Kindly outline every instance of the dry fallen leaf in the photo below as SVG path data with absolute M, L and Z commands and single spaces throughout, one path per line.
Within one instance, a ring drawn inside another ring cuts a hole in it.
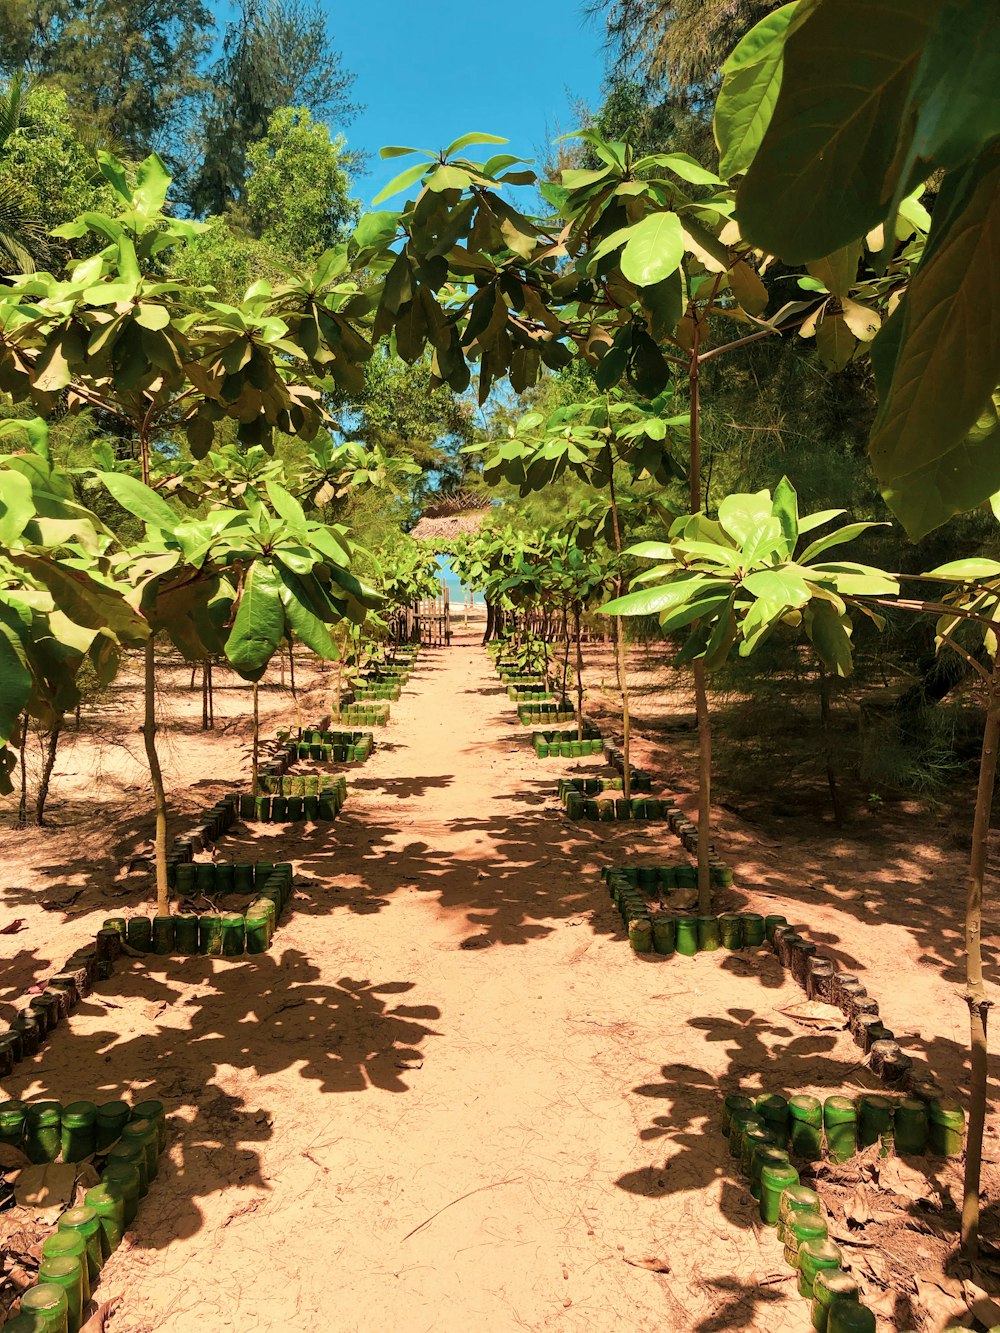
M 849 1227 L 863 1227 L 872 1217 L 868 1191 L 863 1185 L 859 1185 L 845 1204 L 845 1218 Z
M 921 1172 L 899 1158 L 893 1157 L 883 1160 L 880 1166 L 878 1183 L 881 1189 L 915 1200 L 937 1197 L 938 1192 L 937 1187 Z
M 780 1011 L 795 1022 L 817 1031 L 836 1031 L 843 1030 L 848 1022 L 839 1007 L 817 1000 L 807 1000 L 790 1006 Z
M 108 1319 L 122 1299 L 117 1295 L 100 1304 L 80 1328 L 79 1333 L 103 1333 Z
M 29 1210 L 38 1218 L 54 1221 L 65 1208 L 69 1206 L 73 1197 L 77 1176 L 77 1166 L 71 1163 L 48 1163 L 26 1167 L 19 1174 L 14 1186 L 15 1198 L 18 1205 Z
M 934 1326 L 942 1328 L 965 1315 L 967 1311 L 967 1305 L 961 1283 L 956 1280 L 937 1275 L 933 1278 L 914 1276 L 918 1303 L 923 1307 Z
M 631 1257 L 623 1255 L 624 1261 L 629 1265 L 655 1272 L 664 1273 L 669 1273 L 671 1270 L 669 1262 L 665 1259 L 654 1256 L 642 1257 Z
M 5 1172 L 25 1167 L 30 1165 L 30 1159 L 20 1150 L 11 1145 L 5 1144 L 0 1144 L 0 1172 Z

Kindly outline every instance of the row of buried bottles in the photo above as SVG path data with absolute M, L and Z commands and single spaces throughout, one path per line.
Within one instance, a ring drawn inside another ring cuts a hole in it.
M 240 812 L 243 819 L 267 822 L 328 822 L 336 818 L 347 798 L 346 778 L 342 776 L 332 780 L 325 780 L 320 794 L 300 796 L 260 795 L 243 794 L 240 798 Z M 301 777 L 300 782 L 308 781 Z
M 268 949 L 278 922 L 292 894 L 292 866 L 286 862 L 271 866 L 257 866 L 259 888 L 244 912 L 181 912 L 166 915 L 125 917 L 117 916 L 106 919 L 97 939 L 107 947 L 109 943 L 114 958 L 113 935 L 140 952 L 161 955 L 196 955 L 228 957 L 263 953 Z M 265 868 L 266 879 L 259 874 Z
M 262 775 L 258 781 L 258 789 L 261 794 L 303 798 L 329 796 L 334 794 L 341 785 L 341 780 L 327 775 L 314 774 L 308 775 L 293 775 L 286 774 L 278 776 Z M 240 797 L 240 812 L 242 817 L 253 817 L 253 806 L 247 802 L 252 799 L 247 793 Z
M 604 746 L 604 742 L 600 732 L 585 723 L 583 739 L 580 739 L 575 731 L 534 731 L 532 741 L 536 757 L 543 758 L 553 757 L 576 758 L 601 754 Z
M 58 1159 L 75 1163 L 95 1156 L 105 1158 L 100 1183 L 86 1192 L 84 1205 L 63 1211 L 56 1231 L 43 1242 L 38 1284 L 21 1295 L 20 1313 L 4 1325 L 4 1333 L 78 1333 L 86 1306 L 107 1260 L 120 1243 L 158 1171 L 158 1159 L 166 1144 L 166 1122 L 162 1103 L 150 1100 L 131 1107 L 121 1101 L 100 1105 L 81 1100 L 64 1107 L 53 1101 L 0 1103 L 0 1141 L 23 1149 L 32 1161 L 40 1164 Z
M 372 733 L 352 732 L 308 731 L 302 734 L 297 742 L 290 742 L 294 759 L 311 759 L 315 761 L 364 763 L 371 756 L 374 743 Z
M 371 703 L 367 704 L 342 704 L 337 720 L 344 722 L 363 726 L 384 725 L 388 723 L 390 715 L 390 707 L 388 703 Z
M 613 870 L 607 873 L 607 882 L 611 896 L 628 930 L 631 947 L 638 953 L 655 952 L 664 956 L 680 955 L 689 956 L 722 948 L 733 950 L 763 946 L 774 926 L 785 921 L 783 917 L 768 917 L 755 913 L 726 913 L 719 915 L 698 915 L 681 912 L 651 912 L 646 892 L 632 882 L 624 871 Z M 663 882 L 663 887 L 694 888 L 697 884 L 697 873 L 694 867 L 677 867 L 675 886 Z
M 680 889 L 693 890 L 697 888 L 697 867 L 690 863 L 682 863 L 637 867 L 626 867 L 606 868 L 601 874 L 610 885 L 610 875 L 620 876 L 618 883 L 624 888 L 623 880 L 630 888 L 643 890 L 646 896 L 660 896 Z M 713 889 L 732 888 L 733 870 L 718 859 L 710 862 L 710 882 Z
M 536 718 L 558 723 L 570 722 L 575 716 L 575 709 L 570 700 L 556 700 L 554 701 L 528 702 L 518 705 L 518 713 L 521 723 L 530 725 Z
M 940 1102 L 927 1104 L 910 1097 L 895 1103 L 880 1094 L 865 1094 L 856 1100 L 832 1095 L 823 1103 L 811 1096 L 785 1097 L 768 1093 L 754 1099 L 734 1093 L 725 1099 L 721 1127 L 729 1141 L 730 1156 L 737 1162 L 758 1205 L 761 1222 L 776 1229 L 787 1262 L 796 1272 L 799 1293 L 811 1302 L 811 1327 L 821 1333 L 875 1333 L 875 1315 L 861 1304 L 858 1283 L 844 1269 L 843 1251 L 829 1239 L 828 1224 L 819 1194 L 801 1184 L 797 1168 L 791 1164 L 789 1149 L 808 1161 L 821 1155 L 824 1131 L 829 1154 L 840 1162 L 852 1156 L 856 1149 L 881 1143 L 886 1154 L 894 1141 L 898 1151 L 919 1152 L 930 1150 L 949 1156 L 961 1153 L 964 1120 L 960 1108 Z
M 894 1151 L 900 1155 L 956 1157 L 962 1154 L 964 1131 L 964 1112 L 956 1102 L 942 1096 L 925 1099 L 911 1096 L 896 1098 L 873 1092 L 858 1097 L 830 1096 L 824 1102 L 806 1093 L 788 1099 L 777 1093 L 764 1094 L 754 1099 L 738 1093 L 725 1097 L 722 1130 L 730 1139 L 730 1151 L 748 1170 L 754 1149 L 776 1149 L 786 1154 L 790 1152 L 803 1161 L 818 1161 L 825 1155 L 837 1162 L 845 1162 L 861 1151 L 879 1144 L 882 1157 Z

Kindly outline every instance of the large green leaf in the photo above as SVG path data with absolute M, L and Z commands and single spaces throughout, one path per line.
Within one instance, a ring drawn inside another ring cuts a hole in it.
M 726 496 L 720 504 L 718 512 L 719 522 L 724 530 L 733 537 L 741 545 L 748 541 L 752 533 L 757 532 L 763 523 L 772 516 L 772 498 L 768 491 L 764 490 L 754 494 L 734 494 Z
M 679 269 L 684 253 L 684 235 L 678 215 L 671 212 L 657 212 L 649 215 L 629 229 L 629 238 L 621 254 L 620 265 L 623 276 L 640 287 L 649 287 L 664 280 Z
M 645 588 L 612 600 L 599 608 L 600 613 L 609 615 L 636 616 L 658 614 L 701 599 L 715 593 L 728 596 L 731 590 L 727 582 L 702 575 L 677 578 L 659 588 Z
M 56 559 L 19 553 L 15 558 L 17 564 L 50 592 L 56 605 L 68 618 L 85 627 L 96 630 L 108 630 L 130 643 L 141 643 L 148 635 L 148 627 L 144 619 L 132 608 L 118 589 L 107 586 L 71 564 L 67 559 Z
M 806 583 L 796 571 L 787 569 L 762 570 L 751 574 L 744 579 L 741 586 L 756 599 L 766 601 L 774 608 L 798 608 L 804 606 L 810 599 L 810 591 Z
M 807 634 L 821 660 L 827 668 L 839 677 L 847 677 L 853 669 L 852 647 L 847 618 L 840 616 L 832 604 L 822 600 L 815 600 L 805 613 L 805 626 Z
M 386 185 L 372 201 L 373 208 L 379 204 L 418 181 L 431 169 L 431 164 L 423 162 L 410 167 L 398 175 Z
M 10 546 L 20 537 L 26 526 L 35 513 L 35 509 L 30 481 L 20 472 L 3 469 L 0 473 L 0 545 Z
M 19 716 L 30 696 L 32 682 L 25 649 L 26 630 L 21 620 L 12 609 L 0 602 L 0 744 L 11 739 L 17 726 Z
M 998 489 L 997 451 L 981 448 L 983 438 L 997 439 L 990 421 L 990 396 L 1000 380 L 1000 265 L 995 260 L 1000 241 L 1000 154 L 991 151 L 963 172 L 949 174 L 942 185 L 924 257 L 901 304 L 873 344 L 873 359 L 881 402 L 870 440 L 870 453 L 887 501 L 915 540 L 956 512 L 954 498 L 978 504 Z M 984 464 L 977 476 L 967 471 L 971 449 Z M 978 428 L 978 438 L 967 438 Z
M 269 480 L 265 483 L 268 496 L 275 511 L 282 519 L 300 533 L 306 526 L 306 518 L 300 502 L 283 487 L 276 482 Z
M 786 38 L 780 91 L 768 129 L 738 192 L 736 214 L 744 237 L 790 263 L 821 259 L 871 231 L 888 212 L 900 164 L 896 157 L 900 121 L 927 32 L 943 0 L 828 0 L 814 6 Z
M 801 563 L 806 564 L 813 560 L 824 551 L 851 541 L 862 533 L 872 528 L 890 526 L 889 524 L 878 522 L 860 522 L 849 524 L 824 537 L 818 539 L 809 545 L 798 558 Z
M 928 572 L 928 578 L 945 578 L 964 583 L 973 583 L 1000 578 L 1000 563 L 986 558 L 966 558 L 941 565 Z
M 973 158 L 1000 137 L 1000 7 L 992 0 L 946 0 L 928 36 L 911 89 L 906 119 L 912 118 L 912 134 L 906 163 L 901 174 L 900 189 L 905 192 L 916 187 L 937 169 L 953 170 Z
M 226 647 L 226 656 L 239 674 L 250 680 L 258 680 L 262 675 L 285 634 L 285 613 L 281 598 L 281 581 L 275 567 L 262 558 L 252 564 L 245 580 L 237 612 Z
M 797 493 L 787 476 L 783 476 L 775 489 L 772 505 L 772 512 L 779 521 L 784 540 L 782 551 L 787 558 L 793 554 L 799 536 L 799 521 Z
M 337 656 L 337 650 L 327 626 L 315 613 L 309 603 L 318 601 L 322 591 L 317 586 L 313 598 L 303 585 L 304 580 L 279 562 L 278 571 L 281 583 L 280 594 L 288 625 L 297 637 L 324 660 L 334 660 Z
M 97 476 L 120 506 L 149 525 L 171 532 L 181 520 L 162 497 L 140 481 L 124 473 L 114 472 L 98 472 Z
M 720 171 L 725 178 L 747 170 L 764 136 L 776 103 L 781 82 L 785 39 L 789 23 L 797 7 L 797 3 L 789 3 L 764 17 L 739 43 L 723 66 L 723 83 L 716 102 L 714 121 L 714 131 L 720 154 Z

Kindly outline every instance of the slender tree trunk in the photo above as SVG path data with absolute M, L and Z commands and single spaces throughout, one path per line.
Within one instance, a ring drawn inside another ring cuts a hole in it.
M 710 878 L 712 729 L 707 687 L 707 674 L 703 661 L 695 661 L 694 666 L 694 688 L 699 747 L 699 809 L 697 859 L 699 912 L 704 915 L 711 913 L 711 882 Z M 691 514 L 700 513 L 702 505 L 701 476 L 699 325 L 696 313 L 694 321 L 694 333 L 689 368 L 690 426 L 689 434 L 690 452 L 689 473 Z
M 151 633 L 144 650 L 144 720 L 142 729 L 145 749 L 154 795 L 155 817 L 154 857 L 157 904 L 157 914 L 164 915 L 169 914 L 169 890 L 167 880 L 167 830 L 168 822 L 167 805 L 161 767 L 156 747 L 155 640 Z
M 252 790 L 255 798 L 258 794 L 259 774 L 259 690 L 258 683 L 254 682 L 252 686 L 253 712 L 252 761 Z
M 614 632 L 616 659 L 616 669 L 622 704 L 623 738 L 623 796 L 627 802 L 631 797 L 631 765 L 630 748 L 631 730 L 630 703 L 627 668 L 627 660 L 622 617 L 617 615 L 614 619 Z M 623 548 L 614 480 L 614 460 L 609 448 L 609 469 L 610 501 L 616 552 L 620 560 Z M 620 568 L 616 576 L 615 596 L 621 596 L 623 584 Z
M 27 785 L 26 758 L 28 723 L 28 717 L 26 712 L 22 717 L 19 747 L 20 779 L 20 791 L 17 826 L 20 830 L 25 828 L 27 824 Z
M 214 665 L 210 657 L 206 663 L 207 675 L 208 720 L 210 729 L 214 729 Z
M 45 827 L 45 808 L 47 801 L 51 779 L 57 755 L 58 744 L 62 726 L 61 714 L 54 727 L 49 733 L 40 781 L 36 799 L 35 811 L 36 823 L 38 827 Z
M 195 684 L 197 667 L 197 661 L 191 664 L 191 675 L 189 689 L 192 690 L 195 688 Z
M 574 613 L 574 636 L 576 648 L 576 670 L 578 733 L 578 740 L 582 742 L 583 736 L 582 707 L 583 703 L 583 682 L 582 678 L 583 668 L 581 614 L 578 606 Z
M 994 664 L 984 731 L 974 824 L 966 905 L 965 932 L 966 936 L 967 1000 L 970 1016 L 970 1046 L 971 1066 L 969 1122 L 967 1132 L 962 1227 L 963 1256 L 972 1262 L 978 1255 L 980 1215 L 980 1184 L 983 1138 L 987 1101 L 988 1048 L 987 1039 L 988 1013 L 992 1003 L 987 997 L 983 980 L 981 938 L 983 889 L 988 857 L 988 840 L 1000 741 L 1000 664 Z
M 290 688 L 293 698 L 297 697 L 296 690 L 294 649 L 292 636 L 289 634 L 288 650 L 289 666 Z
M 844 824 L 844 809 L 837 783 L 834 759 L 831 726 L 831 706 L 829 684 L 829 678 L 821 662 L 819 666 L 819 676 L 821 720 L 824 748 L 824 760 L 827 779 L 835 825 L 839 828 Z
M 569 658 L 571 645 L 569 637 L 567 633 L 563 664 L 562 677 L 561 698 L 567 697 L 568 683 Z M 578 719 L 578 723 L 582 729 L 582 720 Z
M 209 668 L 207 662 L 202 662 L 202 730 L 209 730 L 208 682 L 208 672 Z M 192 669 L 192 676 L 194 673 L 194 669 Z

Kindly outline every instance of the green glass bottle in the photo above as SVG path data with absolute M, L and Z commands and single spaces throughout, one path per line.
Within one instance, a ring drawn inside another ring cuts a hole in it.
M 699 950 L 698 918 L 692 915 L 679 915 L 676 919 L 676 952 L 684 956 L 694 956 Z
M 861 1149 L 867 1148 L 881 1141 L 882 1147 L 881 1155 L 886 1157 L 891 1150 L 893 1139 L 893 1104 L 890 1099 L 879 1094 L 865 1093 L 859 1099 L 858 1144 Z
M 59 1287 L 64 1291 L 67 1302 L 67 1325 L 68 1333 L 78 1333 L 82 1322 L 82 1316 L 86 1299 L 83 1294 L 83 1283 L 85 1268 L 85 1263 L 75 1256 L 67 1254 L 61 1256 L 44 1259 L 40 1266 L 38 1275 L 40 1283 L 51 1283 Z
M 85 1204 L 95 1210 L 100 1223 L 102 1239 L 102 1248 L 106 1259 L 120 1245 L 124 1228 L 124 1197 L 119 1187 L 110 1181 L 93 1187 L 85 1194 Z
M 97 1281 L 104 1261 L 99 1218 L 93 1208 L 82 1206 L 66 1210 L 61 1216 L 58 1224 L 59 1230 L 72 1231 L 84 1238 L 88 1262 L 88 1277 L 91 1284 Z
M 762 1188 L 762 1173 L 765 1166 L 776 1168 L 790 1165 L 788 1153 L 785 1149 L 774 1146 L 758 1144 L 754 1148 L 751 1166 L 750 1185 L 751 1197 L 760 1204 Z
M 721 947 L 722 939 L 719 918 L 713 915 L 699 915 L 697 919 L 698 941 L 700 951 L 716 951 Z
M 108 1164 L 115 1162 L 124 1162 L 135 1167 L 139 1173 L 140 1185 L 139 1193 L 141 1199 L 147 1196 L 149 1183 L 146 1162 L 146 1151 L 143 1144 L 135 1141 L 127 1142 L 123 1140 L 113 1146 L 108 1153 Z
M 843 1096 L 834 1095 L 827 1098 L 824 1103 L 823 1116 L 828 1153 L 835 1162 L 846 1162 L 855 1155 L 857 1146 L 857 1133 L 858 1111 L 853 1099 Z
M 718 919 L 722 946 L 729 950 L 738 950 L 742 948 L 744 943 L 744 931 L 743 920 L 738 913 L 723 913 Z
M 827 1333 L 876 1333 L 876 1321 L 874 1313 L 859 1303 L 845 1301 L 834 1303 L 830 1308 L 827 1325 Z
M 783 1146 L 787 1144 L 789 1131 L 789 1116 L 788 1103 L 785 1097 L 777 1093 L 766 1093 L 756 1098 L 755 1109 L 763 1118 L 768 1129 L 775 1133 L 779 1143 Z
M 765 941 L 765 919 L 762 915 L 755 913 L 746 913 L 743 917 L 744 946 L 750 948 L 761 947 Z
M 20 1149 L 23 1143 L 25 1131 L 25 1124 L 27 1104 L 21 1100 L 13 1099 L 0 1103 L 0 1144 L 5 1144 Z
M 121 1143 L 137 1144 L 143 1148 L 145 1155 L 147 1178 L 150 1182 L 154 1180 L 158 1173 L 159 1140 L 157 1126 L 151 1121 L 134 1117 L 122 1130 Z
M 131 1117 L 131 1109 L 128 1104 L 122 1101 L 115 1101 L 98 1105 L 96 1113 L 96 1151 L 103 1151 L 120 1138 L 121 1132 Z
M 813 1283 L 813 1294 L 811 1308 L 811 1324 L 816 1333 L 828 1333 L 828 1322 L 831 1308 L 836 1304 L 846 1301 L 857 1303 L 860 1299 L 859 1287 L 857 1281 L 847 1273 L 839 1269 L 821 1269 L 816 1273 Z
M 822 1241 L 828 1239 L 828 1225 L 821 1213 L 814 1210 L 793 1210 L 786 1217 L 783 1235 L 785 1261 L 793 1268 L 799 1268 L 799 1253 L 806 1241 Z
M 938 1156 L 953 1157 L 960 1156 L 963 1149 L 965 1117 L 963 1109 L 956 1101 L 946 1098 L 936 1098 L 930 1103 L 929 1114 L 929 1143 L 931 1153 Z
M 42 1260 L 54 1259 L 69 1256 L 77 1260 L 81 1266 L 81 1291 L 84 1303 L 90 1298 L 89 1268 L 85 1237 L 76 1231 L 59 1229 L 43 1241 L 41 1254 Z
M 155 915 L 152 923 L 152 952 L 158 956 L 168 956 L 174 952 L 176 935 L 175 918 L 168 913 Z
M 894 1139 L 897 1153 L 905 1155 L 922 1155 L 926 1153 L 929 1140 L 929 1118 L 927 1106 L 919 1098 L 907 1097 L 897 1103 L 894 1116 Z
M 126 938 L 129 946 L 134 949 L 143 953 L 151 952 L 152 945 L 152 924 L 150 918 L 143 916 L 136 916 L 128 920 Z
M 777 1239 L 785 1241 L 785 1232 L 791 1218 L 797 1214 L 813 1212 L 822 1214 L 822 1204 L 818 1193 L 808 1187 L 797 1185 L 788 1189 L 783 1193 L 779 1205 L 779 1217 L 777 1227 Z
M 774 1227 L 778 1225 L 781 1194 L 787 1189 L 800 1183 L 798 1171 L 792 1166 L 766 1164 L 762 1168 L 761 1179 L 760 1218 L 765 1225 Z
M 147 1120 L 156 1125 L 158 1145 L 158 1151 L 162 1153 L 166 1146 L 167 1136 L 165 1108 L 161 1101 L 154 1099 L 148 1099 L 139 1103 L 132 1109 L 131 1120 Z
M 78 1162 L 94 1153 L 97 1145 L 97 1105 L 89 1101 L 78 1101 L 68 1105 L 62 1110 L 61 1127 L 61 1149 L 63 1162 Z
M 656 953 L 662 956 L 672 956 L 676 949 L 676 924 L 674 918 L 661 912 L 655 916 L 652 923 L 653 935 L 653 946 Z
M 648 916 L 631 917 L 628 924 L 628 931 L 630 946 L 635 953 L 647 954 L 652 952 L 653 943 L 652 928 L 652 922 Z
M 52 1100 L 27 1103 L 25 1125 L 25 1152 L 33 1164 L 42 1164 L 55 1161 L 61 1151 L 61 1103 Z
M 803 1094 L 789 1098 L 790 1140 L 793 1154 L 807 1161 L 815 1161 L 821 1157 L 823 1114 L 822 1105 L 816 1097 Z
M 839 1247 L 828 1239 L 805 1239 L 799 1247 L 797 1265 L 799 1294 L 808 1300 L 812 1301 L 814 1290 L 814 1281 L 819 1272 L 826 1270 L 833 1271 L 842 1268 L 843 1254 Z
M 53 1283 L 40 1283 L 25 1292 L 21 1299 L 21 1314 L 35 1317 L 45 1333 L 68 1333 L 68 1302 L 63 1288 Z
M 129 1227 L 137 1215 L 141 1193 L 141 1177 L 138 1162 L 121 1157 L 112 1157 L 108 1162 L 102 1174 L 102 1182 L 112 1184 L 121 1192 L 123 1200 L 123 1225 Z
M 732 1117 L 736 1111 L 755 1111 L 755 1102 L 748 1096 L 739 1093 L 727 1094 L 724 1099 L 722 1113 L 722 1131 L 725 1136 L 729 1137 Z

